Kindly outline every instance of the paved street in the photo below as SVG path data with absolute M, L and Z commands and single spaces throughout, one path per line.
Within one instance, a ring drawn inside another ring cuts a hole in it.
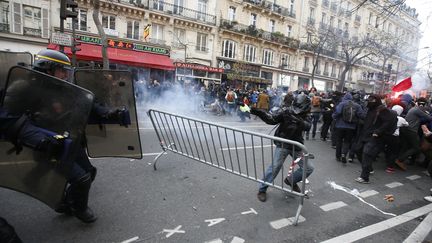
M 99 172 L 91 191 L 90 204 L 99 218 L 93 225 L 86 225 L 74 218 L 57 214 L 45 205 L 27 196 L 5 189 L 0 189 L 0 214 L 14 226 L 24 242 L 234 242 L 320 242 L 328 240 L 332 242 L 401 242 L 424 231 L 429 232 L 432 225 L 430 216 L 426 218 L 432 210 L 432 205 L 423 200 L 432 186 L 431 179 L 421 167 L 411 167 L 405 172 L 399 171 L 391 175 L 385 173 L 385 163 L 379 162 L 374 165 L 375 173 L 371 178 L 371 185 L 357 184 L 354 179 L 359 176 L 360 166 L 358 161 L 344 166 L 334 160 L 334 152 L 329 143 L 311 139 L 305 144 L 315 156 L 313 163 L 315 170 L 309 179 L 308 189 L 310 198 L 305 201 L 299 226 L 292 226 L 290 218 L 295 216 L 299 199 L 274 189 L 268 189 L 268 202 L 262 203 L 256 199 L 258 184 L 172 153 L 163 156 L 158 163 L 158 170 L 154 172 L 152 163 L 154 158 L 161 150 L 153 129 L 147 118 L 141 120 L 141 134 L 144 158 L 140 160 L 110 158 L 92 160 Z M 267 134 L 274 128 L 265 124 L 258 119 L 240 123 L 238 117 L 220 117 L 212 116 L 205 119 L 226 125 Z M 383 199 L 388 194 L 395 196 L 392 203 Z M 425 240 L 432 241 L 430 232 Z

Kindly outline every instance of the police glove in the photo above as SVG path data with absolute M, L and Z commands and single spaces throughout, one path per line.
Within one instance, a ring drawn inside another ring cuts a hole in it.
M 110 111 L 107 115 L 107 119 L 116 122 L 121 126 L 127 127 L 130 123 L 128 121 L 128 112 L 126 108 L 122 108 L 120 109 L 116 109 L 112 111 Z

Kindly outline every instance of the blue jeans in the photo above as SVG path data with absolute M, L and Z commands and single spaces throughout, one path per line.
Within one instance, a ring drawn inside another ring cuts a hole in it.
M 317 128 L 317 124 L 320 118 L 321 113 L 319 112 L 313 112 L 311 113 L 312 121 L 312 128 L 311 126 L 312 132 L 312 138 L 315 138 Z M 310 129 L 307 133 L 309 134 Z
M 277 146 L 274 151 L 274 155 L 272 164 L 266 169 L 263 181 L 267 182 L 272 183 L 274 179 L 278 174 L 282 166 L 288 155 L 290 155 L 295 159 L 302 156 L 302 151 L 294 151 L 294 155 L 292 149 L 282 148 Z M 314 168 L 309 159 L 306 169 L 304 168 L 303 159 L 298 162 L 299 168 L 293 173 L 293 178 L 294 184 L 302 180 L 303 173 L 303 169 L 307 170 L 306 171 L 306 177 L 313 173 Z M 259 192 L 265 192 L 269 186 L 261 183 L 259 187 Z M 291 175 L 290 177 L 289 179 L 291 179 Z

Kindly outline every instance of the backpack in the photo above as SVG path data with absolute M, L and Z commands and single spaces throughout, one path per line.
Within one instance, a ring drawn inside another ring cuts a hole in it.
M 313 96 L 312 100 L 311 104 L 312 102 L 312 106 L 316 107 L 320 106 L 320 101 L 321 101 L 320 97 L 316 96 Z
M 358 118 L 356 114 L 356 108 L 354 102 L 350 101 L 348 101 L 344 106 L 342 112 L 342 120 L 345 122 L 350 123 L 354 123 L 358 122 Z
M 227 97 L 227 101 L 230 102 L 234 102 L 235 98 L 233 92 L 228 92 Z

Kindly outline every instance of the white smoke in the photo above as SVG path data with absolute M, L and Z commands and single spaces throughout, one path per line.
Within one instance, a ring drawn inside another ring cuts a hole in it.
M 427 71 L 421 70 L 416 72 L 412 75 L 412 82 L 413 86 L 412 86 L 411 90 L 417 92 L 423 90 L 425 90 L 429 88 L 431 84 L 431 81 L 428 76 L 426 72 Z

